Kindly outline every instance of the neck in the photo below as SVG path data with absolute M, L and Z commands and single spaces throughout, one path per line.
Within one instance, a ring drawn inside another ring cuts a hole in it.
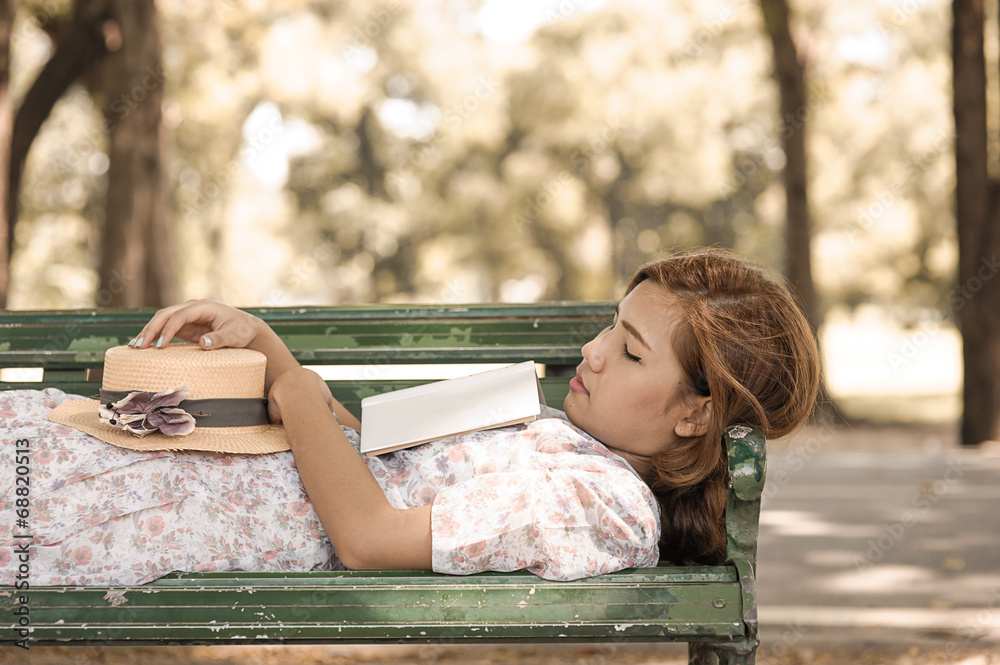
M 650 485 L 652 480 L 652 469 L 651 456 L 640 455 L 606 446 L 610 450 L 625 460 L 639 475 L 647 485 Z

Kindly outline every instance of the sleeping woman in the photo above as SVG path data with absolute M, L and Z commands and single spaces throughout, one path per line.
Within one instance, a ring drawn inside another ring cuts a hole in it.
M 111 446 L 87 434 L 46 420 L 49 410 L 73 397 L 55 389 L 0 392 L 0 463 L 6 470 L 0 478 L 0 584 L 11 585 L 16 575 L 14 459 L 17 439 L 31 441 L 31 585 L 116 585 L 144 583 L 174 571 L 384 569 L 421 569 L 453 574 L 526 569 L 546 579 L 571 580 L 664 561 L 718 565 L 725 560 L 724 510 L 727 466 L 722 432 L 740 422 L 761 427 L 768 438 L 786 435 L 807 419 L 815 403 L 819 363 L 813 333 L 788 291 L 748 261 L 718 249 L 666 258 L 642 267 L 633 275 L 611 325 L 586 344 L 561 411 L 546 407 L 536 421 L 444 439 L 375 457 L 358 453 L 360 422 L 332 397 L 319 375 L 300 366 L 274 331 L 253 315 L 210 300 L 191 301 L 158 310 L 129 346 L 156 349 L 174 337 L 196 343 L 208 353 L 226 347 L 250 348 L 266 355 L 265 386 L 270 421 L 283 423 L 292 451 L 250 456 L 168 451 L 143 452 Z

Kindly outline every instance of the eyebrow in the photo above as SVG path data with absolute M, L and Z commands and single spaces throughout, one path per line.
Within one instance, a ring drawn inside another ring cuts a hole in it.
M 652 349 L 639 332 L 632 324 L 620 319 L 619 321 L 626 330 L 642 345 L 648 350 L 652 351 Z M 616 317 L 620 317 L 619 306 L 617 304 L 615 310 Z

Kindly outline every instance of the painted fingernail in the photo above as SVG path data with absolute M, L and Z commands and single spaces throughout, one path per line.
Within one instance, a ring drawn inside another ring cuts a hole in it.
M 136 342 L 136 338 L 134 337 L 128 342 L 128 346 L 133 348 Z
M 203 339 L 203 343 L 206 348 L 211 347 L 212 343 L 211 339 L 204 335 Z
M 143 341 L 144 337 L 139 337 L 136 342 L 136 346 L 141 346 Z
M 160 336 L 156 343 L 156 348 L 161 348 L 163 342 L 163 338 L 164 337 Z

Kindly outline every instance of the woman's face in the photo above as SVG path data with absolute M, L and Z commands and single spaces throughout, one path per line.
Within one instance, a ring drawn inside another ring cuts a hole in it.
M 654 283 L 643 281 L 619 303 L 613 324 L 581 349 L 584 359 L 570 383 L 570 391 L 564 402 L 564 410 L 572 423 L 593 436 L 615 452 L 648 457 L 671 444 L 677 437 L 678 423 L 685 418 L 692 399 L 677 399 L 676 395 L 688 395 L 683 386 L 687 381 L 680 368 L 671 344 L 671 339 L 680 314 L 670 293 Z

